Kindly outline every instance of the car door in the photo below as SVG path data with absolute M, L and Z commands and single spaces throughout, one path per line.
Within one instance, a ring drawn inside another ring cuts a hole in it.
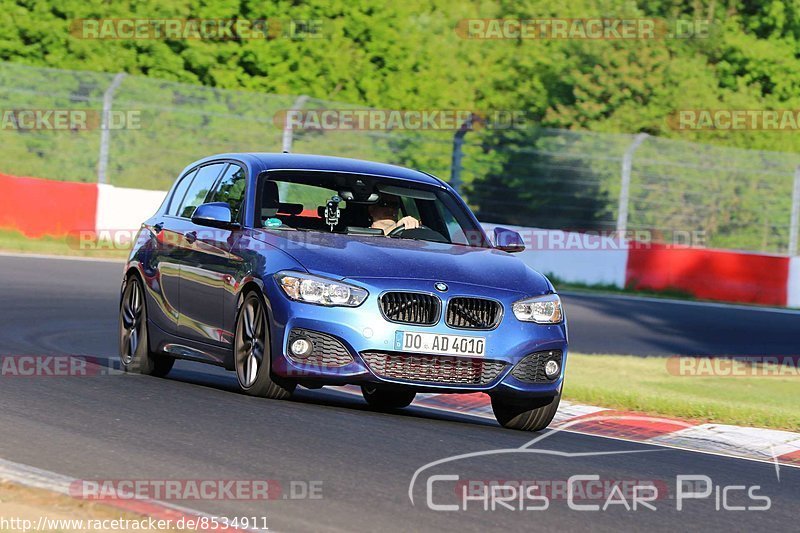
M 189 245 L 187 259 L 182 265 L 180 274 L 181 312 L 178 327 L 178 334 L 189 339 L 224 346 L 230 345 L 233 339 L 232 324 L 226 324 L 226 295 L 232 293 L 238 270 L 242 267 L 241 260 L 230 253 L 241 234 L 241 229 L 223 229 L 198 225 L 190 222 L 187 235 L 191 235 L 194 241 Z M 230 207 L 233 221 L 240 221 L 246 186 L 246 171 L 241 165 L 231 163 L 227 166 L 204 202 L 226 202 Z
M 186 188 L 180 200 L 170 205 L 164 218 L 161 238 L 166 256 L 161 262 L 162 268 L 166 268 L 170 275 L 164 279 L 165 286 L 164 293 L 168 294 L 174 308 L 174 326 L 173 333 L 180 335 L 181 317 L 185 311 L 185 305 L 180 290 L 181 270 L 188 264 L 192 264 L 193 241 L 191 217 L 195 208 L 203 203 L 226 164 L 221 162 L 202 166 L 193 171 L 192 179 Z
M 180 251 L 178 244 L 182 234 L 182 222 L 178 214 L 187 192 L 197 174 L 197 169 L 192 169 L 177 180 L 164 210 L 146 223 L 145 229 L 148 233 L 150 241 L 147 245 L 150 252 L 144 270 L 148 299 L 148 319 L 161 329 L 174 335 L 177 331 L 179 309 Z

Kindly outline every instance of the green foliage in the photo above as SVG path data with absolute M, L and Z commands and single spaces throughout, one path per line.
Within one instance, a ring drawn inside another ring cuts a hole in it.
M 797 40 L 800 36 L 800 1 L 777 0 L 765 2 L 698 0 L 578 0 L 557 8 L 548 0 L 527 0 L 520 2 L 458 2 L 451 0 L 413 0 L 391 4 L 363 1 L 262 2 L 253 0 L 217 0 L 209 3 L 183 0 L 125 0 L 111 3 L 101 0 L 3 0 L 0 12 L 0 59 L 39 66 L 136 74 L 227 89 L 241 89 L 280 94 L 306 94 L 316 98 L 349 102 L 376 108 L 404 108 L 523 109 L 547 127 L 625 132 L 647 131 L 655 134 L 750 148 L 798 151 L 797 135 L 734 132 L 690 133 L 671 131 L 664 117 L 679 109 L 716 106 L 755 109 L 797 107 L 800 82 Z M 711 20 L 709 38 L 637 40 L 496 40 L 460 38 L 455 29 L 460 20 L 479 17 L 548 18 L 612 17 Z M 205 40 L 85 39 L 74 30 L 77 20 L 90 18 L 225 19 L 319 20 L 321 33 L 248 40 Z
M 190 160 L 217 151 L 270 151 L 280 149 L 280 129 L 268 121 L 275 112 L 290 107 L 295 95 L 308 94 L 318 106 L 338 100 L 360 108 L 522 110 L 536 127 L 523 132 L 483 130 L 468 134 L 464 179 L 470 204 L 494 221 L 550 226 L 607 227 L 615 215 L 619 159 L 629 139 L 554 140 L 541 129 L 558 128 L 604 133 L 645 133 L 664 138 L 748 149 L 800 152 L 800 136 L 791 131 L 677 131 L 668 117 L 683 109 L 800 109 L 800 0 L 577 0 L 559 5 L 549 0 L 409 0 L 395 3 L 335 0 L 289 1 L 221 0 L 0 0 L 0 60 L 36 66 L 96 71 L 97 80 L 57 80 L 63 91 L 85 93 L 90 107 L 97 108 L 112 72 L 151 77 L 150 82 L 128 78 L 115 100 L 144 112 L 142 131 L 111 134 L 114 150 L 109 171 L 113 183 L 163 189 Z M 634 169 L 633 193 L 639 192 L 643 203 L 631 205 L 632 223 L 649 228 L 687 224 L 681 205 L 702 205 L 700 226 L 718 245 L 783 250 L 785 201 L 792 187 L 782 172 L 709 175 L 701 168 L 675 176 L 651 167 Z M 476 18 L 592 18 L 662 19 L 670 29 L 676 21 L 708 21 L 709 35 L 648 40 L 502 39 L 465 39 L 455 30 L 461 20 Z M 242 40 L 142 39 L 86 39 L 75 33 L 76 20 L 97 18 L 180 19 L 210 18 L 282 21 L 284 31 L 290 19 L 320 21 L 320 34 L 278 34 L 272 38 Z M 369 158 L 419 167 L 447 178 L 452 132 L 421 132 L 405 135 L 306 132 L 297 136 L 294 149 Z M 97 137 L 76 132 L 71 140 L 56 136 L 3 137 L 3 157 L 19 172 L 91 182 L 96 164 Z M 73 159 L 59 167 L 61 175 L 41 173 L 48 153 L 69 150 Z M 236 91 L 186 94 L 171 81 Z M 27 94 L 30 108 L 43 101 L 54 81 L 41 79 L 41 94 Z M 0 104 L 17 107 L 23 97 L 0 90 Z M 608 149 L 608 162 L 582 158 L 588 151 Z M 669 190 L 672 206 L 654 211 L 651 206 Z M 550 186 L 553 194 L 542 198 L 539 186 Z M 664 186 L 654 187 L 651 181 L 660 175 Z M 637 180 L 636 170 L 650 175 Z M 266 94 L 288 95 L 267 100 Z

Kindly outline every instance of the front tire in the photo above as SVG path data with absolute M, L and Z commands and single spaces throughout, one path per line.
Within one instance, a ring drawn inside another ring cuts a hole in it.
M 493 411 L 496 419 L 504 428 L 533 432 L 543 430 L 550 424 L 556 413 L 560 402 L 560 394 L 549 398 L 539 398 L 523 402 L 508 400 L 498 397 L 491 397 Z
M 379 410 L 392 410 L 406 407 L 411 404 L 417 394 L 413 391 L 409 391 L 400 389 L 393 389 L 383 388 L 369 384 L 361 386 L 362 394 L 367 403 L 372 407 Z
M 127 280 L 124 288 L 120 308 L 119 331 L 119 353 L 123 370 L 127 372 L 164 377 L 170 372 L 174 364 L 174 358 L 153 354 L 149 349 L 149 339 L 144 291 L 141 282 L 137 276 L 131 275 Z
M 235 368 L 239 385 L 242 391 L 253 396 L 284 400 L 290 398 L 295 388 L 295 384 L 283 383 L 273 378 L 271 374 L 271 353 L 270 334 L 266 309 L 262 299 L 256 291 L 251 291 L 243 299 L 237 318 L 234 350 Z

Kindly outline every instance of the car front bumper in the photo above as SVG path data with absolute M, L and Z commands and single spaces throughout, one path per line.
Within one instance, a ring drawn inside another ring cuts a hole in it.
M 544 397 L 559 394 L 563 382 L 567 356 L 567 328 L 565 322 L 555 325 L 543 325 L 519 321 L 511 311 L 513 302 L 532 295 L 450 282 L 447 292 L 435 292 L 433 280 L 371 279 L 346 280 L 369 290 L 369 296 L 358 308 L 328 307 L 290 300 L 272 279 L 266 279 L 264 289 L 272 319 L 273 328 L 271 332 L 272 370 L 275 375 L 312 386 L 375 383 L 413 388 L 420 392 L 457 393 L 483 392 L 504 397 Z M 384 318 L 379 306 L 379 295 L 387 290 L 435 293 L 442 301 L 443 310 L 451 297 L 464 296 L 488 298 L 500 301 L 504 313 L 499 324 L 492 330 L 458 329 L 447 326 L 442 315 L 437 324 L 430 326 L 395 323 Z M 486 341 L 485 355 L 481 358 L 473 358 L 404 353 L 395 346 L 397 331 L 405 331 L 483 337 Z M 334 338 L 350 356 L 332 366 L 326 364 L 302 362 L 289 355 L 290 336 L 293 330 L 306 330 Z M 512 373 L 514 366 L 529 354 L 560 352 L 560 372 L 556 379 L 521 380 Z M 386 374 L 385 368 L 374 363 L 382 359 L 375 354 L 385 354 L 393 361 L 406 361 L 401 367 L 407 372 Z M 470 372 L 481 372 L 489 368 L 488 378 L 466 382 L 463 378 Z

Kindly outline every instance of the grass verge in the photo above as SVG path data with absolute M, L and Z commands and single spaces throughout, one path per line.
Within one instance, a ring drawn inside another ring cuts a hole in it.
M 96 249 L 81 249 L 77 241 L 62 237 L 45 236 L 38 238 L 32 238 L 14 230 L 0 229 L 0 251 L 22 253 L 57 255 L 114 259 L 125 260 L 129 253 L 129 249 L 114 249 L 110 246 L 101 246 Z
M 616 409 L 709 422 L 800 431 L 800 397 L 797 393 L 800 377 L 796 375 L 773 377 L 680 376 L 669 373 L 667 358 L 612 355 L 588 355 L 570 353 L 568 361 L 568 370 L 564 394 L 565 400 Z

